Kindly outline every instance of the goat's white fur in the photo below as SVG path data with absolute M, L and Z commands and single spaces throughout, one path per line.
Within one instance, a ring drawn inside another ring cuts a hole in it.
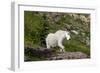
M 58 32 L 53 33 L 49 33 L 47 36 L 46 41 L 46 45 L 49 50 L 51 47 L 56 47 L 57 46 L 61 48 L 60 51 L 64 51 L 64 45 L 63 47 L 62 43 L 65 38 L 68 40 L 70 39 L 70 35 L 69 32 L 61 30 L 56 31 Z

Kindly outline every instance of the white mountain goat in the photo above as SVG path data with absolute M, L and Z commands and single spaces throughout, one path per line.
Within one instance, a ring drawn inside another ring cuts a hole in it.
M 53 33 L 49 33 L 47 36 L 46 41 L 46 45 L 49 50 L 51 47 L 56 47 L 56 46 L 60 47 L 60 51 L 66 51 L 64 49 L 64 45 L 63 47 L 62 43 L 65 38 L 68 40 L 70 39 L 70 35 L 68 31 L 58 30 L 57 32 Z

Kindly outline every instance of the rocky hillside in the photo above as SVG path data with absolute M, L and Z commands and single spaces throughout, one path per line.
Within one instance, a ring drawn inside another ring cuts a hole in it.
M 82 52 L 88 55 L 89 57 L 90 55 L 90 14 L 74 13 L 66 13 L 50 12 L 39 12 L 29 11 L 25 11 L 24 14 L 24 24 L 25 22 L 24 27 L 25 27 L 24 32 L 25 32 L 24 35 L 24 46 L 26 50 L 27 47 L 36 49 L 37 48 L 41 47 L 46 48 L 45 39 L 47 35 L 47 34 L 55 32 L 58 30 L 66 30 L 70 32 L 71 34 L 71 40 L 67 41 L 65 39 L 64 43 L 65 49 L 67 52 L 78 52 L 76 51 Z M 58 48 L 57 46 L 56 48 Z

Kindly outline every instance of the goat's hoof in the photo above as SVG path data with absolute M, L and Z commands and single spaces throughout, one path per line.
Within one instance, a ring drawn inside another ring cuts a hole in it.
M 64 49 L 60 49 L 60 52 L 65 52 L 65 50 Z

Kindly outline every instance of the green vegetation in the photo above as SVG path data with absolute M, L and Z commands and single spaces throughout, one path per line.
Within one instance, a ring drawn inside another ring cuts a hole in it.
M 78 51 L 88 54 L 86 55 L 90 55 L 90 48 L 88 47 L 84 44 L 79 41 L 75 40 L 70 40 L 67 42 L 65 42 L 65 50 L 68 51 L 74 52 Z
M 73 13 L 63 13 L 47 12 L 42 12 L 28 11 L 24 11 L 24 46 L 26 50 L 27 47 L 37 49 L 37 48 L 41 48 L 45 47 L 46 49 L 45 37 L 46 39 L 47 34 L 55 32 L 58 30 L 67 30 L 65 29 L 69 30 L 71 34 L 71 40 L 67 41 L 65 39 L 64 43 L 65 49 L 66 51 L 70 51 L 74 52 L 76 51 L 80 51 L 88 55 L 89 57 L 90 55 L 90 16 L 89 14 Z M 42 60 L 42 58 L 32 57 L 31 55 L 27 54 L 24 55 L 35 61 L 36 60 Z M 71 31 L 72 30 L 74 30 L 78 32 L 80 34 L 76 35 L 72 32 Z

